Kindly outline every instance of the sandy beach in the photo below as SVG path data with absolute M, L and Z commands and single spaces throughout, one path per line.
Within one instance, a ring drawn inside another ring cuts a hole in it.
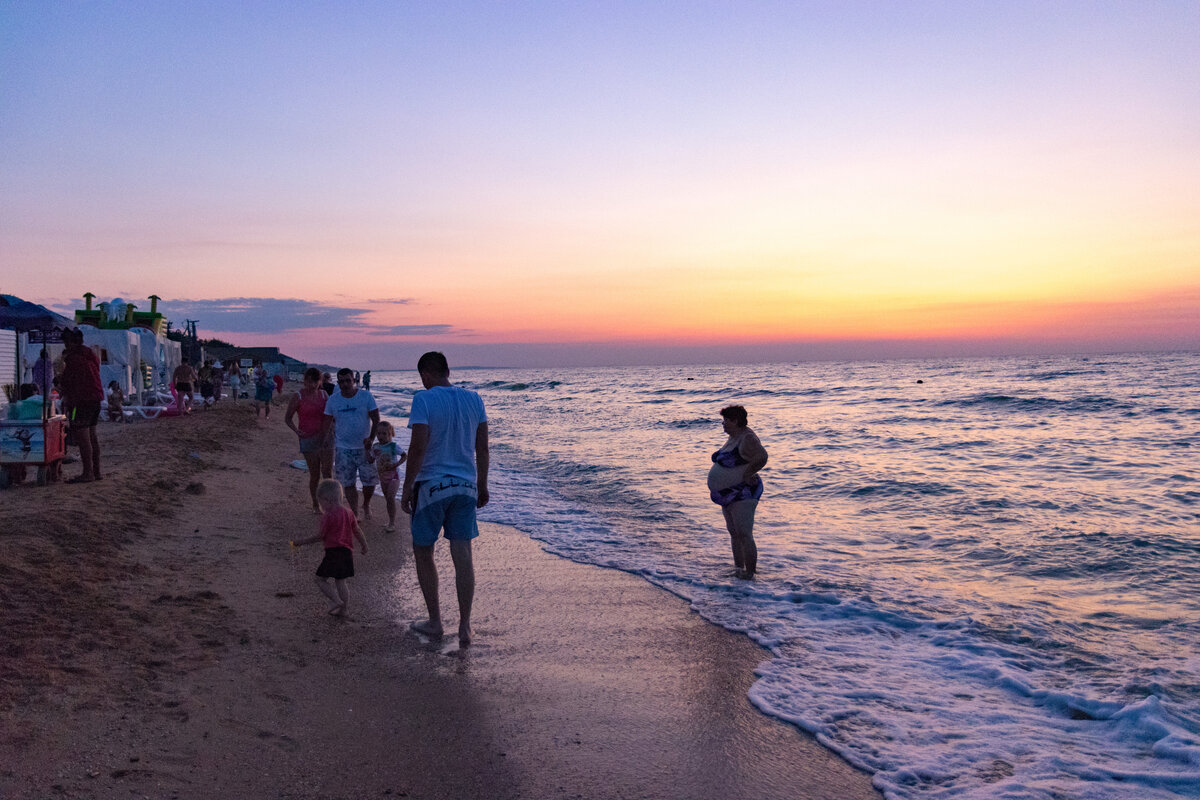
M 249 405 L 225 405 L 187 417 L 100 427 L 106 479 L 91 485 L 22 486 L 0 493 L 3 551 L 0 561 L 0 798 L 89 797 L 451 798 L 878 798 L 868 778 L 796 729 L 760 714 L 745 697 L 765 652 L 745 638 L 705 623 L 680 600 L 632 576 L 555 558 L 516 530 L 486 524 L 475 549 L 478 575 L 474 645 L 461 652 L 454 637 L 431 643 L 407 631 L 407 623 L 423 615 L 404 524 L 393 534 L 383 533 L 384 507 L 379 497 L 364 528 L 371 550 L 357 560 L 348 620 L 330 618 L 311 578 L 320 549 L 290 550 L 287 541 L 315 530 L 304 473 L 287 465 L 298 455 L 279 406 L 268 421 L 256 419 Z M 450 627 L 456 618 L 448 553 L 439 547 L 443 602 Z

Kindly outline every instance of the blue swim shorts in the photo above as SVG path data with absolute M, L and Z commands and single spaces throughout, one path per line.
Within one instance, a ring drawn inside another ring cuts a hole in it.
M 356 478 L 360 478 L 364 487 L 378 485 L 378 477 L 376 468 L 366 452 L 362 447 L 346 449 L 337 448 L 335 452 L 333 473 L 338 482 L 345 488 L 355 487 L 356 483 Z
M 413 545 L 425 547 L 434 545 L 441 530 L 448 540 L 471 540 L 478 536 L 476 513 L 477 489 L 475 482 L 460 478 L 444 476 L 436 479 L 419 482 L 415 487 L 416 497 L 415 510 L 411 520 Z

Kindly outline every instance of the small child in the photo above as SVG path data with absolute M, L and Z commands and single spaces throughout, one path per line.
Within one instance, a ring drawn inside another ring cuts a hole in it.
M 392 533 L 395 529 L 396 505 L 395 499 L 400 483 L 398 467 L 406 461 L 407 454 L 394 440 L 395 433 L 393 425 L 386 421 L 381 421 L 377 426 L 376 431 L 378 442 L 372 449 L 371 455 L 376 464 L 381 490 L 385 498 L 388 517 L 388 523 L 384 531 Z
M 123 405 L 125 397 L 116 380 L 112 380 L 108 385 L 107 408 L 110 421 L 124 421 Z
M 329 613 L 334 616 L 345 617 L 348 601 L 348 588 L 345 580 L 354 576 L 353 555 L 353 540 L 357 538 L 361 551 L 365 555 L 367 551 L 367 544 L 355 516 L 345 504 L 342 487 L 338 481 L 331 479 L 324 479 L 317 485 L 316 496 L 322 511 L 318 534 L 306 539 L 291 541 L 289 545 L 296 547 L 323 541 L 325 548 L 324 558 L 316 571 L 316 578 L 319 588 L 331 602 Z M 331 577 L 334 582 L 333 586 L 328 582 Z

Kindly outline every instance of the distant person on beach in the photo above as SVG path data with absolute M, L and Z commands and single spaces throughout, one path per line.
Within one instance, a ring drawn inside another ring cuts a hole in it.
M 47 349 L 43 347 L 37 360 L 32 367 L 33 382 L 38 386 L 39 393 L 49 396 L 53 380 L 54 374 L 53 364 L 49 358 Z
M 260 361 L 254 361 L 253 380 L 255 388 L 254 403 L 257 417 L 265 409 L 265 416 L 269 418 L 271 406 L 271 401 L 274 390 L 274 382 Z
M 284 391 L 285 377 L 281 374 L 278 373 L 273 376 L 273 380 L 275 385 L 275 400 L 277 401 Z
M 361 478 L 363 486 L 363 520 L 370 519 L 369 503 L 379 479 L 370 455 L 380 420 L 380 415 L 375 401 L 369 392 L 356 386 L 352 371 L 346 367 L 337 372 L 338 391 L 328 399 L 324 412 L 324 420 L 326 435 L 332 430 L 334 446 L 334 475 L 344 490 L 350 509 L 358 516 L 356 481 Z
M 80 450 L 81 475 L 71 479 L 66 483 L 83 483 L 101 479 L 100 462 L 100 450 L 96 432 L 104 390 L 100 377 L 100 362 L 93 350 L 84 345 L 84 334 L 76 327 L 63 332 L 63 340 L 65 347 L 61 385 L 64 411 L 68 419 L 71 431 Z
M 172 378 L 172 382 L 178 395 L 178 403 L 182 414 L 189 414 L 195 385 L 198 381 L 198 376 L 194 368 L 190 365 L 189 360 L 185 357 L 182 362 L 174 371 Z
M 315 573 L 318 586 L 331 603 L 329 614 L 336 616 L 346 616 L 349 596 L 346 580 L 354 576 L 353 553 L 354 538 L 358 540 L 363 555 L 367 553 L 367 544 L 353 512 L 345 505 L 341 486 L 336 480 L 326 479 L 319 482 L 316 493 L 322 515 L 320 519 L 318 534 L 306 539 L 291 541 L 290 546 L 297 547 L 319 542 L 324 542 L 325 554 Z
M 285 414 L 285 424 L 295 432 L 299 439 L 299 449 L 307 465 L 309 477 L 309 488 L 314 512 L 320 512 L 316 491 L 320 479 L 331 479 L 333 454 L 332 446 L 324 428 L 324 412 L 329 396 L 319 387 L 320 371 L 311 367 L 305 370 L 301 389 L 292 396 Z
M 240 391 L 242 380 L 242 374 L 240 366 L 236 359 L 231 361 L 228 370 L 228 376 L 231 394 L 234 404 L 238 402 L 240 395 Z
M 213 394 L 214 403 L 220 401 L 223 395 L 223 388 L 225 377 L 225 369 L 223 364 L 219 359 L 212 364 Z
M 198 372 L 199 388 L 204 407 L 208 407 L 212 404 L 214 391 L 212 359 L 207 359 L 203 363 Z
M 370 388 L 371 375 L 371 371 L 369 370 L 363 374 L 362 379 L 362 384 L 363 388 L 369 390 Z
M 118 422 L 124 420 L 124 414 L 123 407 L 125 399 L 124 394 L 116 380 L 112 380 L 108 385 L 107 400 L 107 414 L 110 421 Z
M 758 473 L 767 462 L 768 456 L 758 437 L 748 426 L 748 416 L 745 408 L 738 404 L 721 409 L 723 430 L 729 437 L 726 443 L 711 456 L 713 464 L 708 475 L 708 484 L 711 500 L 721 506 L 731 540 L 736 578 L 752 579 L 757 570 L 757 549 L 753 537 L 753 527 L 756 508 L 763 491 L 763 482 Z
M 385 528 L 385 533 L 395 531 L 396 497 L 400 483 L 398 467 L 406 461 L 407 455 L 394 439 L 395 431 L 391 423 L 382 420 L 377 427 L 378 442 L 371 450 L 379 480 L 380 491 L 384 495 L 388 517 L 388 522 Z
M 333 381 L 332 376 L 329 372 L 323 372 L 321 379 L 321 387 L 328 395 L 332 396 L 337 389 L 337 388 Z
M 401 508 L 411 516 L 414 564 L 430 618 L 410 626 L 418 633 L 437 638 L 444 635 L 438 593 L 438 575 L 433 550 L 441 530 L 449 541 L 460 613 L 459 644 L 465 647 L 471 642 L 470 618 L 475 586 L 471 541 L 479 535 L 475 512 L 489 501 L 488 483 L 489 455 L 487 417 L 479 394 L 450 384 L 448 362 L 441 352 L 429 352 L 420 357 L 417 367 L 425 391 L 415 394 L 408 423 L 412 431 L 408 463 L 405 474 Z

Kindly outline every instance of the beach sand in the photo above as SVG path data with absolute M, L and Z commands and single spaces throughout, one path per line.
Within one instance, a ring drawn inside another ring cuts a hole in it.
M 405 526 L 385 534 L 382 497 L 371 504 L 376 519 L 364 525 L 370 552 L 356 558 L 349 619 L 332 619 L 311 578 L 321 548 L 289 549 L 287 541 L 316 531 L 304 473 L 286 465 L 298 455 L 279 406 L 268 421 L 257 420 L 248 404 L 224 405 L 193 416 L 100 427 L 106 480 L 88 485 L 21 486 L 0 494 L 0 797 L 305 798 L 878 798 L 868 779 L 795 728 L 760 714 L 745 697 L 756 666 L 767 654 L 747 639 L 705 623 L 680 600 L 628 575 L 552 557 L 518 531 L 486 524 L 475 549 L 478 574 L 473 646 L 461 652 L 454 637 L 431 643 L 407 631 L 407 622 L 423 617 Z M 445 545 L 438 547 L 444 612 L 451 631 L 458 617 Z

